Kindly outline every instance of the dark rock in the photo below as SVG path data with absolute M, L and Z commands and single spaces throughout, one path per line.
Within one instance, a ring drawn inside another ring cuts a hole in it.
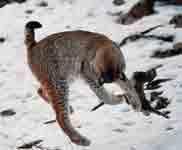
M 0 37 L 0 43 L 4 43 L 5 42 L 5 38 L 4 37 Z
M 12 109 L 6 109 L 8 110 L 1 111 L 0 114 L 2 117 L 6 117 L 15 115 L 17 113 Z
M 27 14 L 31 14 L 35 11 L 33 10 L 26 10 L 25 13 Z
M 169 22 L 169 24 L 174 24 L 176 28 L 182 28 L 182 14 L 177 14 L 179 15 L 175 15 Z
M 117 128 L 112 130 L 114 132 L 122 133 L 127 131 L 124 129 Z
M 131 24 L 145 16 L 147 16 L 153 14 L 155 12 L 154 9 L 154 1 L 152 0 L 142 0 L 140 1 L 132 7 L 130 11 L 127 13 L 123 15 L 121 15 L 117 21 L 119 23 L 126 25 Z
M 0 8 L 1 8 L 8 4 L 16 2 L 17 3 L 22 3 L 27 1 L 25 0 L 0 0 Z
M 168 127 L 164 130 L 169 131 L 170 131 L 174 129 L 175 128 L 168 126 L 170 127 Z
M 72 27 L 70 25 L 66 25 L 65 27 L 66 29 L 70 29 Z
M 0 8 L 4 7 L 5 5 L 9 3 L 9 2 L 5 0 L 1 0 L 0 3 Z
M 42 7 L 47 7 L 48 6 L 48 2 L 44 1 L 42 1 L 36 5 Z
M 113 3 L 114 5 L 119 6 L 125 3 L 124 0 L 114 0 Z

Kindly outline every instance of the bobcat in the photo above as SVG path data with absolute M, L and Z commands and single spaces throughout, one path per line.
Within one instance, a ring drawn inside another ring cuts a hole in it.
M 116 82 L 126 91 L 129 103 L 133 106 L 134 109 L 139 110 L 141 109 L 141 103 L 137 94 L 127 78 L 124 73 L 125 67 L 125 61 L 122 53 L 119 48 L 117 44 L 102 34 L 84 31 L 70 31 L 53 34 L 45 38 L 38 42 L 35 41 L 34 33 L 34 29 L 43 27 L 40 23 L 36 21 L 29 21 L 25 26 L 25 42 L 27 49 L 27 54 L 28 64 L 34 76 L 36 77 L 40 84 L 40 88 L 38 90 L 38 94 L 45 100 L 51 104 L 56 115 L 56 119 L 58 123 L 63 130 L 71 140 L 73 142 L 78 145 L 86 146 L 90 145 L 90 141 L 85 137 L 80 134 L 75 130 L 70 121 L 68 113 L 68 101 L 69 83 L 78 75 L 82 77 L 98 97 L 101 101 L 107 104 L 111 104 L 116 97 L 112 96 L 107 92 L 103 86 L 104 83 Z

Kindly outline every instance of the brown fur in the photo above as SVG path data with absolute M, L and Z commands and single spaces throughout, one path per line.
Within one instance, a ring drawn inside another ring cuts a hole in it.
M 87 146 L 91 143 L 86 138 L 78 133 L 72 126 L 68 116 L 68 82 L 71 76 L 77 76 L 78 74 L 82 75 L 82 76 L 99 98 L 103 101 L 109 97 L 105 90 L 100 86 L 99 81 L 102 77 L 103 73 L 109 73 L 113 77 L 112 81 L 118 80 L 121 74 L 122 75 L 125 68 L 125 63 L 124 58 L 118 46 L 111 40 L 105 36 L 101 34 L 84 31 L 72 31 L 57 33 L 49 36 L 45 38 L 38 42 L 35 41 L 34 36 L 34 31 L 31 27 L 35 28 L 41 26 L 36 22 L 29 22 L 25 31 L 25 43 L 27 47 L 27 57 L 29 66 L 32 72 L 42 86 L 38 90 L 38 94 L 47 102 L 51 104 L 55 112 L 58 123 L 63 130 L 70 138 L 76 144 L 84 146 Z

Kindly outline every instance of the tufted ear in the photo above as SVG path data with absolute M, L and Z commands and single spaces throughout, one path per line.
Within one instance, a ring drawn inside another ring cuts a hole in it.
M 26 29 L 32 29 L 41 28 L 43 26 L 37 21 L 30 21 L 25 25 Z

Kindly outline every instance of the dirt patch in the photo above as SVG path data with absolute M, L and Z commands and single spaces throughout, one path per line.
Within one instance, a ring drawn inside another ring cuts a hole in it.
M 126 25 L 131 24 L 145 16 L 146 16 L 150 15 L 154 13 L 154 1 L 152 0 L 142 0 L 140 1 L 132 7 L 130 11 L 127 13 L 122 15 L 117 19 L 117 23 L 123 24 Z

